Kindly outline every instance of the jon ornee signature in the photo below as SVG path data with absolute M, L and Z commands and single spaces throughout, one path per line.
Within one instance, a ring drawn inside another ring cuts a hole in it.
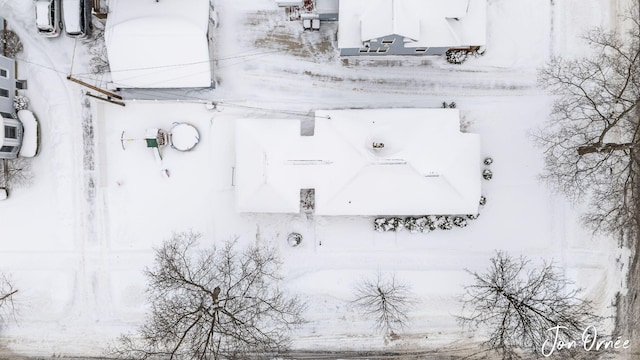
M 581 339 L 578 341 L 564 341 L 559 338 L 560 330 L 568 328 L 561 326 L 556 326 L 551 328 L 547 329 L 550 337 L 546 339 L 542 346 L 541 352 L 543 356 L 550 357 L 555 351 L 559 351 L 565 349 L 574 349 L 581 348 L 585 351 L 589 352 L 594 351 L 607 351 L 623 349 L 628 349 L 630 346 L 630 341 L 627 339 L 623 341 L 619 335 L 615 340 L 613 338 L 607 339 L 600 339 L 597 330 L 596 326 L 589 326 L 583 331 Z

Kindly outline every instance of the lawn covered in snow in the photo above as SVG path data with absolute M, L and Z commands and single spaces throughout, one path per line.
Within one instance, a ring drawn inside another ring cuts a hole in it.
M 124 331 L 131 331 L 143 321 L 146 307 L 142 269 L 153 261 L 152 249 L 177 230 L 202 232 L 206 241 L 220 242 L 237 236 L 244 243 L 269 243 L 277 248 L 283 260 L 284 287 L 308 300 L 307 323 L 293 337 L 293 348 L 330 350 L 419 349 L 451 349 L 481 340 L 483 335 L 463 333 L 453 317 L 461 311 L 457 299 L 471 279 L 464 269 L 483 271 L 496 249 L 527 256 L 536 261 L 553 259 L 597 303 L 604 316 L 614 313 L 611 304 L 617 291 L 624 290 L 626 252 L 618 248 L 617 238 L 595 237 L 579 223 L 579 211 L 536 179 L 542 168 L 541 150 L 534 147 L 528 132 L 544 123 L 553 99 L 536 86 L 536 71 L 551 55 L 578 56 L 587 51 L 578 36 L 593 26 L 617 27 L 617 9 L 609 0 L 518 1 L 504 0 L 488 1 L 487 53 L 458 66 L 447 64 L 442 57 L 377 60 L 340 59 L 335 48 L 337 23 L 323 23 L 320 32 L 305 32 L 270 0 L 216 0 L 219 21 L 215 41 L 216 109 L 196 101 L 128 101 L 125 107 L 87 100 L 78 86 L 65 80 L 69 72 L 90 80 L 88 44 L 67 38 L 37 38 L 31 1 L 0 1 L 0 12 L 23 40 L 25 51 L 19 55 L 19 76 L 29 80 L 28 98 L 41 126 L 42 143 L 39 155 L 31 162 L 32 185 L 14 189 L 9 200 L 0 203 L 0 270 L 10 273 L 20 291 L 16 301 L 18 313 L 0 335 L 12 350 L 30 355 L 100 355 L 108 342 Z M 414 107 L 437 108 L 444 102 L 456 101 L 465 131 L 480 134 L 482 157 L 492 156 L 493 179 L 482 184 L 487 201 L 479 217 L 465 228 L 421 234 L 373 232 L 373 217 L 246 214 L 236 213 L 232 169 L 235 165 L 235 120 L 242 118 L 298 119 L 308 128 L 315 109 Z M 379 272 L 392 272 L 411 286 L 419 301 L 410 314 L 410 327 L 391 343 L 373 329 L 373 322 L 356 314 L 350 304 L 355 280 Z M 164 148 L 161 166 L 143 140 L 146 128 L 170 129 L 175 122 L 187 122 L 199 129 L 200 141 L 189 153 Z M 295 249 L 286 243 L 288 233 L 302 233 L 303 242 Z

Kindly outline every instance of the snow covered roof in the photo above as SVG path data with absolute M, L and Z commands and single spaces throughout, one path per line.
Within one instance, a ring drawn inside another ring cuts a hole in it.
M 436 214 L 477 214 L 480 195 L 480 140 L 478 135 L 460 133 L 459 128 L 459 112 L 454 109 L 376 109 L 372 110 L 344 110 L 316 111 L 314 136 L 300 136 L 300 121 L 289 120 L 241 119 L 236 124 L 236 161 L 235 178 L 237 210 L 241 212 L 275 212 L 296 213 L 300 211 L 300 189 L 315 189 L 315 213 L 319 215 L 413 215 Z M 374 149 L 373 143 L 384 144 L 382 148 Z
M 39 148 L 39 124 L 33 113 L 28 110 L 19 110 L 17 113 L 19 119 L 23 126 L 23 131 L 22 144 L 18 154 L 22 157 L 33 157 L 37 155 Z
M 366 41 L 392 35 L 402 36 L 411 41 L 411 47 L 450 47 L 484 45 L 486 41 L 486 0 L 340 0 L 338 42 L 338 48 L 359 48 Z
M 105 37 L 112 79 L 115 86 L 126 88 L 170 88 L 193 87 L 210 87 L 212 79 L 209 46 L 207 34 L 209 17 L 209 0 L 163 0 L 158 2 L 141 0 L 110 0 L 110 10 L 105 31 Z

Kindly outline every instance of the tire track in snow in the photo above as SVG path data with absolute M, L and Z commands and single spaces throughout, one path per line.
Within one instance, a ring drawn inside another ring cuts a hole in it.
M 468 96 L 483 97 L 536 95 L 542 92 L 537 85 L 535 74 L 525 74 L 509 71 L 499 72 L 484 70 L 456 72 L 446 69 L 422 69 L 417 67 L 395 68 L 391 71 L 384 68 L 366 68 L 360 69 L 311 66 L 297 65 L 285 67 L 276 64 L 268 64 L 268 71 L 261 69 L 252 69 L 250 65 L 237 75 L 244 77 L 242 95 L 248 98 L 262 98 L 265 89 L 272 89 L 277 86 L 277 91 L 270 92 L 282 99 L 298 98 L 301 91 L 307 94 L 311 108 L 318 108 L 318 102 L 328 99 L 333 106 L 346 102 L 344 106 L 353 106 L 354 100 L 370 105 L 372 96 L 380 97 L 380 105 L 387 104 L 397 107 L 400 102 L 418 104 L 425 101 L 424 97 L 436 97 L 443 100 L 453 100 Z M 282 62 L 291 65 L 292 62 Z M 291 106 L 301 105 L 297 103 Z
M 48 165 L 53 176 L 56 202 L 60 211 L 54 211 L 58 218 L 61 226 L 58 230 L 63 229 L 70 234 L 60 234 L 59 236 L 71 236 L 76 247 L 77 266 L 73 267 L 76 273 L 74 287 L 69 301 L 71 312 L 68 316 L 81 321 L 89 321 L 91 294 L 87 286 L 90 282 L 90 278 L 87 274 L 86 242 L 90 235 L 87 229 L 88 219 L 87 215 L 91 208 L 82 195 L 85 185 L 82 180 L 85 178 L 83 168 L 84 161 L 79 155 L 84 153 L 80 147 L 84 144 L 82 130 L 82 115 L 79 110 L 81 102 L 80 91 L 67 81 L 62 70 L 57 70 L 61 64 L 70 65 L 69 60 L 62 60 L 64 53 L 59 50 L 69 39 L 61 38 L 46 39 L 38 37 L 32 24 L 18 20 L 28 18 L 24 16 L 11 17 L 15 12 L 31 10 L 31 2 L 12 2 L 3 4 L 4 8 L 0 7 L 11 27 L 19 36 L 25 47 L 25 51 L 18 56 L 18 61 L 24 60 L 29 68 L 31 82 L 40 85 L 40 87 L 31 86 L 27 91 L 28 96 L 36 93 L 43 101 L 46 107 L 46 116 L 40 116 L 43 129 L 42 133 L 43 151 L 48 151 L 52 161 Z M 46 71 L 56 71 L 54 76 L 46 75 Z M 50 54 L 61 54 L 55 58 Z M 55 79 L 56 83 L 50 83 L 50 79 Z

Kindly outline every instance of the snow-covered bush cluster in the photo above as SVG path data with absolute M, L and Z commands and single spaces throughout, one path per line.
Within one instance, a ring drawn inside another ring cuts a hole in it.
M 486 197 L 485 196 L 481 196 L 480 199 L 479 204 L 482 206 L 486 205 L 487 201 Z
M 442 104 L 442 108 L 456 108 L 457 104 L 456 103 L 452 101 L 451 103 L 443 102 Z
M 446 51 L 445 55 L 447 63 L 456 64 L 461 64 L 466 61 L 469 55 L 472 55 L 476 57 L 484 55 L 486 51 L 485 47 L 479 46 L 481 47 L 472 47 L 468 49 L 450 49 Z
M 445 54 L 447 62 L 453 64 L 462 64 L 467 59 L 469 51 L 468 50 L 456 49 L 448 49 Z
M 376 218 L 374 221 L 374 230 L 381 232 L 387 232 L 391 231 L 396 232 L 405 229 L 412 233 L 424 233 L 440 229 L 441 230 L 450 230 L 456 227 L 462 228 L 468 226 L 468 220 L 473 220 L 478 218 L 478 214 L 462 216 L 456 215 L 430 215 L 426 216 L 401 218 L 397 217 L 383 218 Z
M 17 34 L 13 31 L 9 30 L 0 30 L 0 41 L 1 47 L 4 53 L 4 55 L 10 58 L 15 58 L 17 54 L 23 51 L 23 45 L 20 39 Z
M 493 176 L 493 174 L 491 170 L 489 169 L 484 169 L 482 173 L 482 177 L 486 180 L 491 180 Z M 487 166 L 491 165 L 493 163 L 493 159 L 490 157 L 488 157 L 484 159 L 483 163 Z
M 395 217 L 389 218 L 376 218 L 374 221 L 374 229 L 380 232 L 395 231 L 399 231 L 403 229 L 405 225 L 405 220 L 401 218 Z
M 428 215 L 417 217 L 410 217 L 402 218 L 398 217 L 378 218 L 374 219 L 374 230 L 380 232 L 397 232 L 405 229 L 412 233 L 423 233 L 438 230 L 450 230 L 456 227 L 463 228 L 468 225 L 468 221 L 477 219 L 480 214 L 471 214 L 467 215 Z M 486 196 L 481 196 L 479 202 L 479 206 L 484 206 L 487 201 Z
M 20 95 L 14 97 L 13 105 L 16 112 L 21 110 L 25 110 L 28 109 L 29 105 L 29 101 L 27 97 Z

